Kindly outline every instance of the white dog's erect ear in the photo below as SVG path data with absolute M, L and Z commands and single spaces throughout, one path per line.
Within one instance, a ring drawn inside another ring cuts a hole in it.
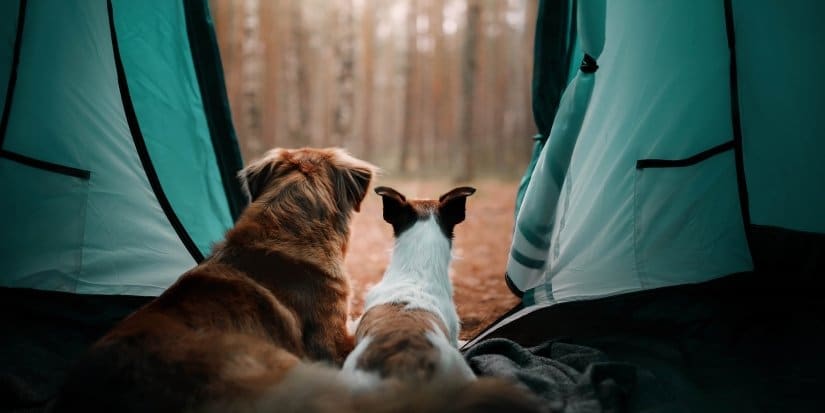
M 472 187 L 465 186 L 463 187 L 458 187 L 451 190 L 444 194 L 439 197 L 439 202 L 443 204 L 444 203 L 456 198 L 465 198 L 475 193 L 476 189 Z
M 392 188 L 383 186 L 374 188 L 375 193 L 379 195 L 383 198 L 387 200 L 393 201 L 400 204 L 406 203 L 406 199 L 404 195 Z
M 241 184 L 243 192 L 247 195 L 249 201 L 251 202 L 257 199 L 263 192 L 266 188 L 268 184 L 274 177 L 278 164 L 282 161 L 288 150 L 277 148 L 269 151 L 261 158 L 252 162 L 238 173 L 238 178 Z
M 405 196 L 393 188 L 381 186 L 375 188 L 375 192 L 382 197 L 383 207 L 383 219 L 392 225 L 396 235 L 400 234 L 410 223 L 415 221 L 416 215 L 412 207 L 408 204 Z
M 359 212 L 361 204 L 366 195 L 368 189 L 374 175 L 378 174 L 378 168 L 370 163 L 356 158 L 348 154 L 344 151 L 337 148 L 334 152 L 333 164 L 336 168 L 335 177 L 335 188 L 337 193 L 342 197 L 340 200 L 351 207 L 354 211 Z
M 465 220 L 466 198 L 476 192 L 476 189 L 472 187 L 459 187 L 451 190 L 439 197 L 439 216 L 443 225 L 451 232 L 453 227 Z

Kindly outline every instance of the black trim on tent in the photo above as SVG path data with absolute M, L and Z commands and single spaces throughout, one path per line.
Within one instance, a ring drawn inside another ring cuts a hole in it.
M 117 78 L 124 111 L 129 128 L 131 134 L 143 168 L 154 193 L 164 213 L 182 242 L 196 262 L 200 263 L 204 258 L 202 253 L 192 239 L 178 218 L 165 194 L 153 165 L 137 119 L 136 113 L 132 102 L 119 49 L 114 19 L 112 1 L 107 0 L 108 15 L 114 59 L 117 73 Z
M 224 77 L 220 55 L 207 0 L 183 0 L 189 44 L 213 147 L 232 218 L 236 221 L 247 204 L 247 200 L 241 189 L 236 173 L 244 167 L 233 125 L 225 87 Z
M 2 116 L 0 119 L 0 148 L 2 148 L 6 135 L 11 109 L 16 84 L 22 40 L 27 4 L 27 0 L 21 0 L 19 6 L 16 33 L 12 59 L 8 83 Z
M 47 171 L 78 178 L 85 180 L 89 180 L 91 175 L 90 171 L 45 161 L 33 158 L 6 150 L 0 149 L 0 158 L 4 158 L 27 166 Z
M 637 160 L 636 165 L 636 169 L 658 168 L 664 168 L 685 167 L 694 165 L 721 153 L 734 149 L 734 141 L 728 141 L 692 156 L 687 158 L 675 160 L 657 159 L 645 159 Z
M 524 294 L 525 293 L 516 287 L 516 286 L 512 281 L 509 276 L 509 274 L 505 272 L 504 278 L 505 280 L 506 285 L 511 292 L 513 294 L 517 297 L 522 298 Z
M 744 228 L 748 243 L 751 250 L 753 246 L 751 230 L 751 220 L 749 206 L 749 199 L 747 187 L 746 176 L 744 168 L 744 159 L 742 142 L 743 138 L 740 117 L 740 110 L 738 86 L 737 64 L 735 30 L 732 5 L 731 0 L 724 0 L 724 6 L 726 31 L 729 50 L 729 76 L 731 111 L 731 115 L 735 161 L 738 185 L 740 205 Z

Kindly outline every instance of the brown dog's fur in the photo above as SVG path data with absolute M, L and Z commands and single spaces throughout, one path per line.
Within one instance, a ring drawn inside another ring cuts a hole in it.
M 235 225 L 205 261 L 183 275 L 159 297 L 131 315 L 98 341 L 70 375 L 54 406 L 55 411 L 175 412 L 197 410 L 207 406 L 261 398 L 305 359 L 340 363 L 354 345 L 347 331 L 349 286 L 342 266 L 347 247 L 351 212 L 358 210 L 376 168 L 337 149 L 275 150 L 241 171 L 240 177 L 251 202 Z

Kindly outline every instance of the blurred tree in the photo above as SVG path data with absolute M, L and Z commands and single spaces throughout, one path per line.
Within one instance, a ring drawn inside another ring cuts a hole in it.
M 381 166 L 388 173 L 444 175 L 463 180 L 486 175 L 515 177 L 522 173 L 530 155 L 530 138 L 535 130 L 531 112 L 532 43 L 536 16 L 536 0 L 210 0 L 222 57 L 233 119 L 246 160 L 274 146 L 339 145 Z
M 374 54 L 375 24 L 374 8 L 371 0 L 364 0 L 363 7 L 363 14 L 361 22 L 361 42 L 363 49 L 361 56 L 363 71 L 363 80 L 361 83 L 361 92 L 363 96 L 362 103 L 361 128 L 361 156 L 370 159 L 373 157 L 374 144 L 372 114 L 374 110 L 373 106 L 374 80 L 375 75 L 374 66 L 374 62 L 375 58 Z
M 416 29 L 418 0 L 411 0 L 407 2 L 406 35 L 406 46 L 405 50 L 406 58 L 404 65 L 403 75 L 405 80 L 403 111 L 403 128 L 401 134 L 401 139 L 398 166 L 400 173 L 408 173 L 410 169 L 409 161 L 415 126 L 418 121 L 416 108 L 418 87 L 417 79 L 418 75 L 417 52 L 417 27 Z
M 474 112 L 476 76 L 478 63 L 478 43 L 480 34 L 481 6 L 478 0 L 468 0 L 468 9 L 466 15 L 466 29 L 462 57 L 461 75 L 462 79 L 462 106 L 458 140 L 461 142 L 459 153 L 459 167 L 454 178 L 459 181 L 466 181 L 474 178 L 474 149 L 476 136 L 474 136 Z
M 333 113 L 333 125 L 331 143 L 352 143 L 352 134 L 354 103 L 354 77 L 355 55 L 354 47 L 355 43 L 353 12 L 352 0 L 341 0 L 340 8 L 337 9 L 335 49 L 335 57 L 336 71 L 335 75 L 337 96 Z
M 307 35 L 305 34 L 302 1 L 290 1 L 289 6 L 289 40 L 286 49 L 287 92 L 288 124 L 288 143 L 292 146 L 301 146 L 309 144 L 307 133 L 309 127 L 310 117 L 309 100 L 310 102 L 309 77 L 308 72 L 310 68 L 307 61 L 308 43 Z

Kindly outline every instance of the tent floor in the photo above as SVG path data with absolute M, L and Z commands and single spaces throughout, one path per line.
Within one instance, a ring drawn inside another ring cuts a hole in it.
M 148 301 L 150 297 L 80 295 L 22 289 L 0 288 L 0 412 L 11 411 L 15 412 L 42 411 L 48 401 L 56 392 L 69 368 L 83 352 L 117 322 Z

